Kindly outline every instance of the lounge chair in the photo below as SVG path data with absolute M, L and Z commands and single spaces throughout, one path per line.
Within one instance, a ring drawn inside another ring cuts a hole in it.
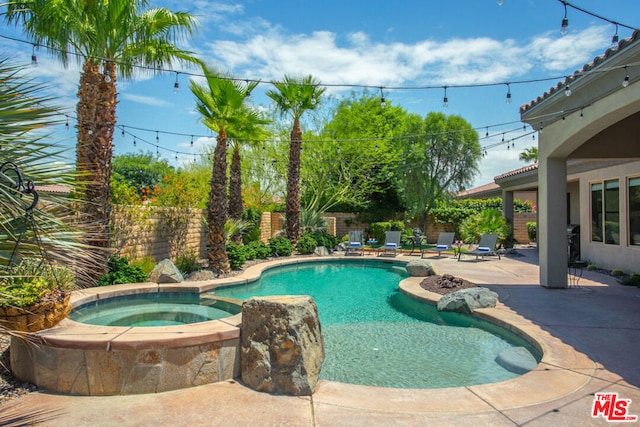
M 378 249 L 378 255 L 392 253 L 394 257 L 397 255 L 397 251 L 401 245 L 401 231 L 386 231 L 385 234 L 385 244 Z
M 345 248 L 345 256 L 352 252 L 356 253 L 357 255 L 359 251 L 361 255 L 364 255 L 363 231 L 359 230 L 349 231 L 348 233 L 349 239 Z
M 480 241 L 476 249 L 469 251 L 463 254 L 470 255 L 476 255 L 476 262 L 480 256 L 484 260 L 484 256 L 497 256 L 500 260 L 500 255 L 495 248 L 497 243 L 498 235 L 496 234 L 482 234 L 480 240 Z M 460 261 L 461 252 L 458 257 L 458 261 Z
M 455 238 L 455 232 L 440 232 L 436 245 L 435 249 L 438 253 L 438 257 L 441 257 L 441 252 L 447 250 L 452 249 Z M 425 257 L 424 256 L 425 249 L 422 253 L 421 257 Z

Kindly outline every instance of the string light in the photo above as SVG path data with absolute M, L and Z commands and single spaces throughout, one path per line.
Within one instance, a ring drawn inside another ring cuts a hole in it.
M 443 107 L 448 107 L 447 87 L 448 86 L 444 86 L 444 92 L 443 103 Z
M 245 81 L 247 88 L 245 95 L 246 99 L 247 98 L 251 96 L 251 93 L 249 89 L 249 80 L 245 80 Z
M 312 105 L 316 105 L 317 101 L 317 99 L 315 91 L 315 89 L 313 93 L 312 92 L 311 101 Z
M 136 136 L 134 136 L 133 142 L 133 146 L 136 147 L 137 145 Z
M 560 32 L 562 36 L 564 36 L 568 33 L 569 29 L 568 31 L 569 22 L 567 16 L 567 2 L 563 0 L 559 0 L 563 3 L 564 9 L 564 16 L 561 22 L 561 27 Z
M 507 90 L 506 99 L 506 103 L 509 104 L 511 103 L 511 96 L 510 87 L 510 83 L 506 83 L 508 91 Z
M 380 89 L 380 95 L 381 93 L 380 101 L 380 105 L 383 110 L 386 106 L 386 102 L 384 96 L 383 90 L 381 86 Z
M 104 81 L 108 83 L 109 83 L 112 81 L 111 77 L 110 72 L 107 67 L 109 63 L 105 62 L 103 69 L 104 75 Z
M 176 72 L 176 79 L 174 85 L 174 92 L 176 95 L 179 90 L 179 83 L 178 78 L 179 74 L 180 73 Z
M 36 44 L 33 45 L 33 46 L 31 58 L 31 62 L 32 66 L 37 66 L 37 57 L 35 52 L 36 46 Z
M 566 94 L 564 95 L 568 97 L 572 95 L 572 90 L 571 90 L 569 85 L 566 85 L 564 93 Z
M 630 80 L 630 79 L 629 75 L 627 71 L 627 67 L 626 65 L 624 66 L 625 72 L 625 76 L 623 80 L 622 85 L 624 88 L 628 87 Z
M 68 131 L 69 127 L 69 117 L 65 114 L 66 120 L 65 127 Z
M 194 144 L 194 137 L 195 136 L 191 135 L 191 139 L 190 144 L 192 148 Z
M 618 28 L 618 24 L 616 23 L 614 23 L 615 27 L 615 33 L 613 37 L 612 38 L 611 45 L 611 49 L 616 50 L 617 50 L 619 41 Z

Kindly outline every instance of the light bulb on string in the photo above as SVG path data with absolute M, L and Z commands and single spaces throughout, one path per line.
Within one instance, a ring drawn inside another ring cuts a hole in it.
M 383 110 L 386 106 L 386 101 L 384 97 L 383 89 L 384 88 L 380 87 L 380 91 L 381 95 L 380 100 L 380 105 Z
M 618 30 L 618 23 L 616 22 L 614 22 L 615 28 L 615 33 L 613 37 L 612 36 L 611 47 L 609 47 L 613 50 L 617 50 L 618 48 L 619 39 Z
M 567 34 L 568 34 L 569 28 L 568 30 L 569 22 L 567 16 L 567 6 L 566 1 L 561 0 L 563 4 L 564 8 L 564 16 L 561 22 L 561 27 L 560 32 L 563 37 Z
M 121 134 L 123 138 L 125 135 L 125 128 L 123 124 L 121 127 Z
M 312 93 L 311 100 L 312 105 L 316 105 L 317 101 L 317 98 L 315 93 L 316 92 Z
M 136 147 L 137 145 L 136 137 L 134 136 L 133 142 L 133 146 Z
M 444 92 L 443 103 L 443 107 L 448 107 L 447 87 L 448 86 L 444 86 Z
M 191 135 L 191 139 L 190 144 L 192 148 L 194 144 L 194 142 L 193 135 Z
M 179 90 L 179 83 L 178 78 L 179 74 L 180 73 L 176 72 L 176 79 L 174 85 L 174 92 L 176 95 Z
M 564 93 L 566 94 L 564 95 L 568 97 L 572 95 L 572 90 L 571 90 L 569 85 L 566 85 Z
M 487 125 L 486 130 L 485 138 L 488 138 L 489 136 L 488 127 Z
M 69 117 L 66 115 L 65 114 L 66 120 L 65 127 L 68 131 L 69 127 Z
M 509 104 L 511 103 L 511 100 L 512 96 L 510 90 L 510 84 L 508 83 L 506 83 L 508 90 L 506 96 L 506 103 Z
M 626 88 L 629 85 L 630 79 L 629 75 L 627 71 L 627 67 L 626 65 L 624 66 L 625 72 L 625 76 L 622 83 L 622 86 Z
M 156 132 L 156 141 L 158 144 L 159 140 L 159 134 L 157 130 Z
M 247 98 L 251 96 L 251 91 L 248 89 L 249 85 L 249 80 L 247 80 L 249 79 L 245 80 L 247 88 L 245 95 L 246 99 Z
M 33 46 L 31 58 L 31 62 L 32 66 L 37 66 L 37 57 L 35 52 L 36 48 L 36 47 L 35 43 Z
M 110 72 L 106 67 L 106 63 L 105 65 L 104 70 L 104 80 L 106 83 L 110 83 L 112 81 L 111 77 Z

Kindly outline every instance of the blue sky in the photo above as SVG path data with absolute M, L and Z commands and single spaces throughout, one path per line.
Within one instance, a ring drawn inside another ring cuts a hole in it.
M 614 25 L 568 7 L 569 33 L 561 37 L 559 29 L 565 10 L 558 0 L 505 0 L 501 6 L 494 0 L 421 1 L 415 0 L 247 0 L 243 1 L 157 0 L 150 4 L 197 14 L 201 25 L 194 39 L 185 42 L 184 46 L 209 63 L 242 79 L 258 79 L 265 82 L 281 79 L 285 75 L 312 75 L 331 87 L 326 91 L 339 99 L 360 86 L 372 86 L 375 93 L 382 87 L 387 101 L 423 116 L 432 111 L 461 115 L 479 130 L 482 146 L 499 145 L 488 149 L 473 186 L 491 182 L 496 175 L 526 165 L 517 158 L 522 150 L 538 143 L 531 136 L 515 139 L 524 132 L 520 122 L 519 107 L 535 98 L 609 48 L 616 29 Z M 188 70 L 177 66 L 174 72 L 140 75 L 129 81 L 119 81 L 118 126 L 125 125 L 126 134 L 123 138 L 118 127 L 114 140 L 116 154 L 140 151 L 156 151 L 173 163 L 188 161 L 205 146 L 215 142 L 194 111 L 194 99 L 188 88 L 189 76 L 178 72 Z M 50 83 L 50 92 L 71 116 L 69 131 L 62 126 L 55 136 L 74 146 L 73 121 L 79 72 L 76 63 L 64 69 L 43 50 L 36 50 L 39 65 L 28 70 L 38 80 Z M 572 4 L 626 25 L 639 26 L 640 4 L 637 0 L 571 0 Z M 32 45 L 0 38 L 1 55 L 30 64 Z M 264 82 L 252 95 L 252 101 L 259 106 L 266 106 L 269 100 L 263 95 L 271 86 Z M 1 23 L 0 35 L 26 39 L 19 30 Z M 511 82 L 512 102 L 506 104 L 507 82 Z M 631 36 L 630 30 L 618 27 L 620 39 Z M 443 106 L 443 86 L 447 86 L 448 107 Z M 457 88 L 452 86 L 490 84 L 486 87 Z M 436 88 L 395 90 L 391 87 L 425 87 Z M 173 93 L 176 77 L 180 85 L 179 92 Z M 535 83 L 518 83 L 538 79 L 545 81 Z M 132 146 L 135 134 L 138 146 Z

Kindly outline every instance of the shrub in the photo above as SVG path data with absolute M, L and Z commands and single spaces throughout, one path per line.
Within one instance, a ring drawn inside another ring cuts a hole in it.
M 340 243 L 340 239 L 336 236 L 332 235 L 325 231 L 321 231 L 319 232 L 315 232 L 310 234 L 316 241 L 318 246 L 323 246 L 330 250 Z M 348 241 L 348 234 L 347 239 Z
M 620 280 L 620 284 L 627 286 L 633 286 L 640 287 L 640 273 L 633 273 L 627 278 Z
M 271 255 L 271 251 L 270 247 L 263 242 L 259 241 L 250 241 L 246 246 L 252 250 L 255 254 L 255 258 L 260 259 L 266 259 Z
M 392 221 L 370 223 L 370 233 L 374 238 L 380 242 L 385 242 L 385 235 L 386 231 L 404 231 L 404 222 L 397 220 L 390 220 Z
M 236 270 L 241 268 L 247 260 L 245 248 L 244 246 L 233 243 L 228 243 L 226 246 L 226 250 L 229 262 L 232 269 Z
M 588 264 L 587 266 L 587 270 L 590 271 L 594 271 L 598 269 L 598 267 L 594 264 Z
M 498 235 L 498 242 L 502 243 L 508 241 L 511 236 L 511 230 L 506 220 L 500 211 L 493 209 L 488 209 L 471 216 L 464 220 L 460 226 L 460 237 L 467 243 L 478 243 L 481 235 L 490 233 Z
M 98 286 L 105 286 L 117 284 L 138 283 L 147 281 L 147 274 L 140 267 L 129 265 L 128 258 L 112 256 L 108 261 L 109 272 L 98 279 Z
M 175 266 L 180 270 L 183 275 L 186 275 L 191 273 L 202 269 L 202 266 L 199 261 L 197 255 L 193 249 L 189 248 L 184 254 L 178 256 L 175 261 Z
M 145 257 L 133 260 L 129 262 L 129 266 L 138 267 L 144 271 L 148 275 L 155 267 L 157 263 L 153 257 L 149 256 L 145 256 Z
M 535 242 L 537 239 L 537 223 L 535 222 L 527 222 L 526 225 L 527 232 L 530 242 Z
M 278 238 L 273 238 L 269 239 L 269 244 L 271 251 L 272 255 L 279 256 L 289 256 L 293 253 L 293 248 L 291 242 L 285 238 L 280 237 Z
M 625 274 L 623 270 L 619 269 L 612 269 L 610 273 L 612 276 L 617 277 L 624 276 Z
M 311 234 L 303 234 L 298 240 L 296 246 L 298 253 L 303 254 L 309 254 L 313 253 L 318 245 L 317 241 L 313 238 Z

